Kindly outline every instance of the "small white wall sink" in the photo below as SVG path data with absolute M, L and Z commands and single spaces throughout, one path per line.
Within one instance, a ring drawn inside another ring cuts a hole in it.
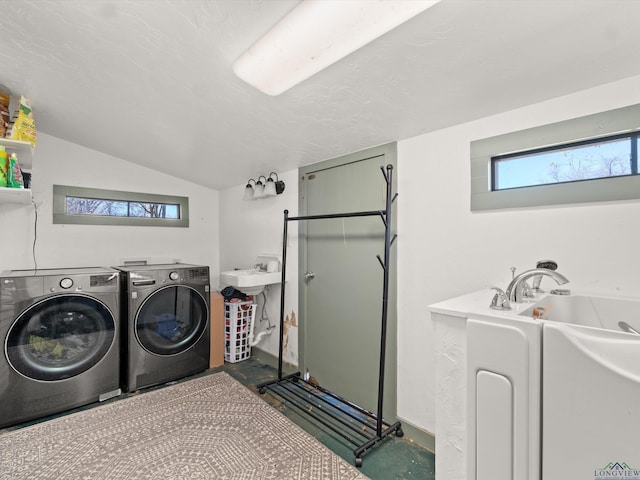
M 231 286 L 248 295 L 255 295 L 261 292 L 266 285 L 280 283 L 282 272 L 266 272 L 255 269 L 246 269 L 242 270 L 236 270 L 221 272 L 220 278 L 221 283 Z

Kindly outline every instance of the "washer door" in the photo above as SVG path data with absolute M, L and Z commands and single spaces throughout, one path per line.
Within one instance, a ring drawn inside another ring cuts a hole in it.
M 179 285 L 172 285 L 157 290 L 144 300 L 135 317 L 135 333 L 139 343 L 148 352 L 159 355 L 174 355 L 185 351 L 197 343 L 206 330 L 208 322 L 208 308 L 205 300 L 199 292 L 191 287 Z
M 10 328 L 5 343 L 5 352 L 10 365 L 19 373 L 31 379 L 46 381 L 54 381 L 66 379 L 80 374 L 88 370 L 100 361 L 112 346 L 115 336 L 115 318 L 106 305 L 94 298 L 80 295 L 62 295 L 44 299 L 32 305 L 19 315 Z

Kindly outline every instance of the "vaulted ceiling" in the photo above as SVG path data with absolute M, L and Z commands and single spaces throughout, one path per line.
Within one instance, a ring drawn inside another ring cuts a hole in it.
M 39 131 L 218 190 L 244 183 L 248 178 L 272 171 L 281 172 L 376 145 L 406 138 L 639 74 L 640 0 L 445 0 L 310 79 L 277 97 L 266 96 L 234 76 L 232 62 L 299 2 L 287 0 L 0 0 L 0 83 L 16 94 L 30 97 Z

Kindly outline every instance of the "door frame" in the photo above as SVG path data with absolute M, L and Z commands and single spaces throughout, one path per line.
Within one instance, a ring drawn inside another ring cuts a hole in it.
M 385 367 L 385 381 L 384 408 L 386 421 L 394 421 L 397 415 L 397 242 L 391 248 L 389 254 L 389 272 L 387 325 Z M 397 141 L 386 144 L 366 149 L 303 167 L 298 170 L 300 180 L 299 185 L 298 208 L 299 216 L 308 215 L 304 193 L 305 189 L 304 177 L 315 172 L 345 165 L 381 156 L 381 166 L 392 165 L 395 171 L 392 176 L 392 192 L 397 192 Z M 306 239 L 308 222 L 298 222 L 298 236 L 299 240 L 298 257 L 298 309 L 301 318 L 298 324 L 298 364 L 301 371 L 305 363 L 306 335 L 305 318 L 307 305 L 305 284 L 305 274 L 308 270 L 307 261 L 307 246 Z M 394 202 L 391 228 L 392 234 L 397 231 L 397 202 Z M 367 188 L 367 184 L 358 184 L 358 189 Z M 382 306 L 382 297 L 376 298 Z M 371 347 L 379 350 L 380 344 Z M 385 244 L 381 243 L 381 254 Z M 378 188 L 378 185 L 372 185 L 371 188 Z M 342 212 L 324 212 L 329 214 Z M 331 195 L 330 189 L 326 194 Z M 377 261 L 374 257 L 370 261 Z M 380 370 L 376 364 L 376 371 Z

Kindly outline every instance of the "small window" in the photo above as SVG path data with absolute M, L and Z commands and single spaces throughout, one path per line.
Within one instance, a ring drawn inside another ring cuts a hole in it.
M 640 199 L 640 176 L 638 170 L 638 144 L 640 140 L 640 108 L 639 104 L 484 139 L 472 141 L 470 146 L 471 160 L 471 210 L 475 211 L 595 202 L 633 200 Z
M 127 217 L 158 218 L 179 219 L 180 204 L 173 204 L 149 202 L 138 202 L 79 197 L 71 196 L 66 196 L 66 215 L 85 215 L 104 216 Z
M 594 140 L 512 154 L 496 156 L 492 158 L 492 191 L 549 184 L 572 182 L 638 174 L 637 161 L 637 150 L 638 134 L 611 137 L 601 140 Z
M 188 227 L 188 197 L 183 197 L 138 193 L 54 185 L 53 217 L 53 223 L 107 225 L 159 226 Z

